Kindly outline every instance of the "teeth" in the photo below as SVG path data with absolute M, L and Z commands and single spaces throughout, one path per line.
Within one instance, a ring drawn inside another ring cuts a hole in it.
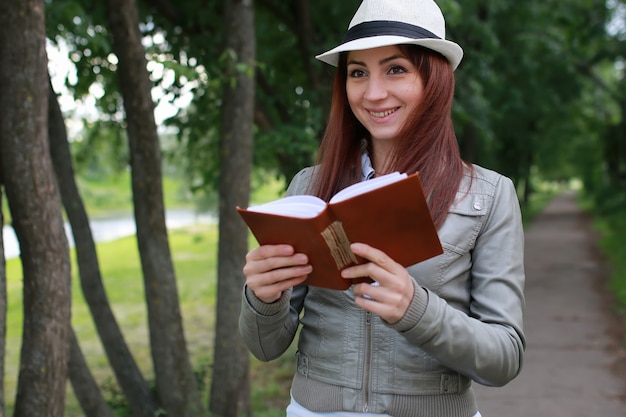
M 391 109 L 393 110 L 389 110 L 382 112 L 370 112 L 370 114 L 374 117 L 385 117 L 395 112 L 397 110 L 395 109 Z

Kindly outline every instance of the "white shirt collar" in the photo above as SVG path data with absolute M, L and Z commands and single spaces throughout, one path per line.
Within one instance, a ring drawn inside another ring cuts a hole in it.
M 371 160 L 367 152 L 365 151 L 361 154 L 362 176 L 361 180 L 364 181 L 370 179 L 374 176 L 375 172 L 375 171 L 372 165 Z

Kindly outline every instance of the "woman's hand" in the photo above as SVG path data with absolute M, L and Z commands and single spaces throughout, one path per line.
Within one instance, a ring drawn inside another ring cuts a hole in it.
M 352 287 L 355 295 L 355 303 L 362 308 L 378 315 L 390 324 L 398 322 L 405 314 L 412 300 L 414 292 L 414 285 L 413 281 L 404 267 L 396 262 L 383 252 L 368 245 L 359 243 L 354 243 L 350 246 L 354 254 L 371 261 L 366 263 L 346 268 L 342 272 L 343 278 L 369 277 L 379 284 L 373 285 L 366 283 L 357 284 Z
M 305 254 L 294 253 L 293 247 L 289 245 L 263 245 L 248 252 L 243 270 L 246 277 L 246 284 L 260 300 L 266 303 L 272 303 L 279 299 L 284 291 L 303 282 L 312 271 L 312 266 L 308 264 L 308 258 Z

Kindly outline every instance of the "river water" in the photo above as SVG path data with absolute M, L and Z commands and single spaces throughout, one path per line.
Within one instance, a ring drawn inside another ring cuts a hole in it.
M 95 219 L 90 221 L 93 237 L 96 243 L 109 241 L 136 234 L 136 225 L 133 217 L 129 216 L 127 217 Z M 191 210 L 168 210 L 166 214 L 166 224 L 169 229 L 179 228 L 195 224 L 206 224 L 215 222 L 215 216 L 208 214 L 199 214 Z M 11 226 L 3 226 L 3 238 L 5 258 L 8 259 L 18 257 L 20 253 L 19 244 L 13 229 Z M 69 225 L 66 223 L 65 227 L 70 247 L 74 246 L 73 239 Z

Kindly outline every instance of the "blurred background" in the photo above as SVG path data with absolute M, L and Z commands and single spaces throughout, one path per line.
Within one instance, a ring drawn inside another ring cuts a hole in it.
M 147 275 L 137 247 L 135 217 L 141 196 L 138 179 L 133 177 L 139 153 L 131 143 L 140 126 L 153 126 L 157 137 L 159 176 L 152 176 L 162 188 L 162 205 L 181 313 L 193 377 L 203 404 L 217 413 L 220 406 L 210 405 L 224 388 L 248 393 L 243 398 L 223 400 L 243 406 L 216 414 L 282 415 L 291 376 L 291 356 L 265 367 L 245 359 L 233 383 L 227 373 L 215 378 L 220 336 L 216 334 L 216 309 L 234 315 L 238 295 L 230 298 L 227 306 L 219 306 L 219 281 L 225 273 L 218 268 L 218 241 L 240 235 L 216 221 L 236 205 L 279 198 L 294 173 L 313 162 L 329 109 L 333 68 L 314 60 L 315 55 L 337 45 L 360 1 L 352 0 L 258 0 L 254 1 L 170 0 L 105 1 L 95 0 L 47 0 L 28 4 L 41 4 L 53 107 L 58 106 L 70 158 L 60 165 L 70 168 L 97 243 L 102 283 L 124 339 L 146 387 L 156 404 L 144 414 L 131 404 L 132 391 L 119 382 L 124 377 L 99 339 L 104 337 L 82 292 L 78 268 L 72 268 L 72 325 L 91 373 L 109 410 L 100 414 L 89 414 L 68 383 L 64 415 L 149 415 L 163 403 L 164 389 L 150 340 L 150 295 L 140 277 Z M 615 294 L 616 312 L 626 309 L 626 247 L 621 238 L 626 230 L 626 3 L 622 0 L 532 0 L 518 1 L 438 0 L 447 23 L 447 38 L 460 44 L 466 53 L 456 73 L 456 91 L 453 118 L 463 158 L 509 176 L 516 184 L 526 223 L 556 194 L 575 189 L 582 207 L 594 217 L 605 254 L 612 265 L 611 291 Z M 4 396 L 7 415 L 13 410 L 18 382 L 23 320 L 20 239 L 11 226 L 20 217 L 17 203 L 12 206 L 8 165 L 5 161 L 6 194 L 2 204 L 7 304 Z M 152 118 L 132 112 L 133 94 L 123 71 L 133 57 L 145 58 Z M 134 34 L 114 31 L 121 21 L 138 30 L 140 44 L 131 47 Z M 2 34 L 26 33 L 19 19 L 5 23 Z M 221 245 L 220 259 L 241 259 L 241 253 Z M 76 245 L 67 211 L 62 214 L 71 249 Z M 238 132 L 240 112 L 249 112 L 249 131 Z M 226 131 L 249 140 L 228 148 Z M 1 106 L 7 120 L 11 114 L 6 96 Z M 242 283 L 240 274 L 231 286 L 238 291 Z M 232 158 L 251 155 L 233 166 Z M 229 341 L 225 344 L 230 353 L 237 352 Z M 70 249 L 73 266 L 77 255 Z M 166 404 L 170 416 L 175 407 Z

